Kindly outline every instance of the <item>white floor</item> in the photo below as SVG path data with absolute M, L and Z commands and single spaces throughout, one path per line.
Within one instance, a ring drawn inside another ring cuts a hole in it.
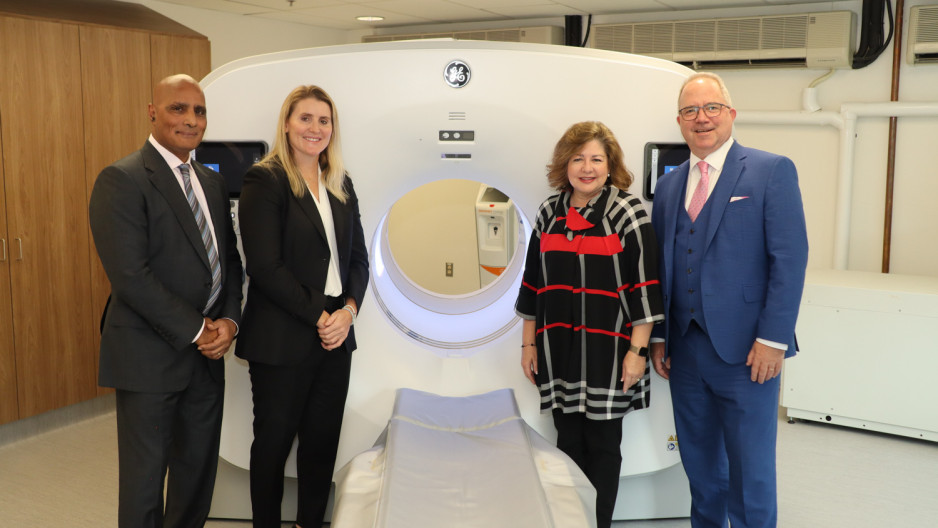
M 823 424 L 799 422 L 790 425 L 783 420 L 779 424 L 778 469 L 780 528 L 856 528 L 873 527 L 938 528 L 938 444 Z M 109 412 L 46 431 L 33 434 L 11 433 L 11 426 L 0 426 L 0 527 L 67 526 L 75 528 L 96 528 L 116 526 L 117 496 L 116 430 L 113 413 Z M 688 519 L 616 522 L 616 528 L 685 528 L 690 526 Z M 249 522 L 212 520 L 206 525 L 211 528 L 246 528 Z

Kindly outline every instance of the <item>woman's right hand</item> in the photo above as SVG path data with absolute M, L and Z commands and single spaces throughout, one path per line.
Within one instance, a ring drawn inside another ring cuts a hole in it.
M 537 373 L 537 348 L 533 345 L 524 345 L 522 348 L 522 354 L 521 363 L 524 374 L 531 382 L 531 383 L 536 385 L 535 376 Z

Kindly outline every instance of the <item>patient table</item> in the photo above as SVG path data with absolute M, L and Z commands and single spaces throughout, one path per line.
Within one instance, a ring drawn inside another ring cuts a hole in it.
M 585 476 L 572 460 L 540 436 L 522 420 L 511 388 L 468 397 L 445 397 L 409 389 L 398 389 L 391 420 L 373 448 L 355 457 L 336 474 L 336 498 L 332 523 L 335 528 L 367 527 L 404 528 L 446 527 L 451 528 L 504 528 L 595 527 L 595 491 Z

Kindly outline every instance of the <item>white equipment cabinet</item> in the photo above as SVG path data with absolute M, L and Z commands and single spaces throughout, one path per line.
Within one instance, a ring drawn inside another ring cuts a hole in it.
M 934 441 L 938 441 L 938 384 L 933 380 L 938 368 L 938 278 L 897 275 L 855 271 L 809 270 L 796 331 L 800 349 L 799 355 L 786 361 L 782 386 L 782 405 L 787 408 L 787 417 L 816 421 Z
M 480 280 L 481 287 L 485 287 L 500 276 L 507 268 L 517 244 L 519 226 L 518 217 L 511 199 L 496 188 L 482 185 L 477 196 L 475 207 L 476 227 L 479 248 Z

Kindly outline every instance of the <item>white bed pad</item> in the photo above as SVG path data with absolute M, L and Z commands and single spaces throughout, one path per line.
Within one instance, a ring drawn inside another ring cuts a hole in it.
M 446 397 L 409 389 L 398 389 L 392 417 L 373 448 L 356 456 L 337 473 L 335 503 L 332 520 L 334 528 L 499 528 L 562 528 L 595 527 L 595 490 L 572 460 L 541 437 L 521 419 L 511 388 L 468 397 Z

